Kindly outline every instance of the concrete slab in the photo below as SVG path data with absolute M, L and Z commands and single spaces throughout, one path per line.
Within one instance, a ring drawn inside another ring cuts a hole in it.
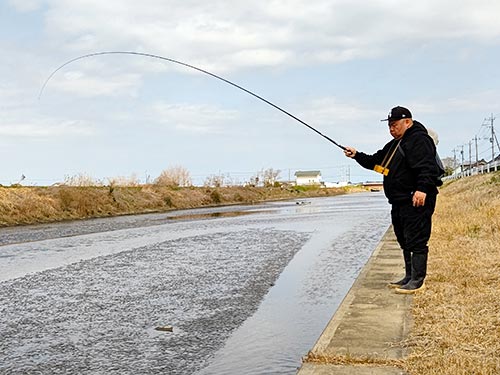
M 375 367 L 369 366 L 348 366 L 342 365 L 320 364 L 305 363 L 300 370 L 300 375 L 403 375 L 406 373 L 402 370 L 394 367 L 379 366 Z
M 380 363 L 401 359 L 407 354 L 401 343 L 406 337 L 411 323 L 410 308 L 412 299 L 412 295 L 399 295 L 387 287 L 388 282 L 400 278 L 404 273 L 404 267 L 401 250 L 395 239 L 392 228 L 389 229 L 363 269 L 339 308 L 310 352 L 314 356 L 323 358 L 327 361 L 336 356 L 347 356 L 352 359 L 362 360 L 367 358 Z M 401 369 L 385 366 L 374 366 L 322 364 L 313 362 L 303 364 L 298 375 L 323 374 L 404 374 Z

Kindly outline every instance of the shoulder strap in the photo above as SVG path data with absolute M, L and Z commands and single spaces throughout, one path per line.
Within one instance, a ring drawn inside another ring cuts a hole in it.
M 381 165 L 383 168 L 387 168 L 390 163 L 396 152 L 396 150 L 400 149 L 400 144 L 402 140 L 403 139 L 400 139 L 392 152 L 389 149 L 389 151 L 384 158 L 381 164 Z M 403 155 L 404 157 L 404 154 Z
M 405 156 L 405 153 L 401 146 L 400 147 L 399 143 L 397 148 L 399 152 L 400 152 L 404 159 Z

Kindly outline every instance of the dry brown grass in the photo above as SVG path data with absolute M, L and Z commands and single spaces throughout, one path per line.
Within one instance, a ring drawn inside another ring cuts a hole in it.
M 403 362 L 402 360 L 388 359 L 383 359 L 375 357 L 365 356 L 355 356 L 347 354 L 345 355 L 320 355 L 309 352 L 307 356 L 303 360 L 304 363 L 308 363 L 312 362 L 324 364 L 331 364 L 349 366 L 374 366 L 378 367 L 381 366 L 390 367 L 401 368 Z
M 77 186 L 29 187 L 0 187 L 0 226 L 6 226 L 100 217 L 151 212 L 159 212 L 175 209 L 180 209 L 232 204 L 249 204 L 271 200 L 327 196 L 345 193 L 346 189 L 322 189 L 318 188 L 298 189 L 293 188 L 229 187 L 212 188 L 208 187 L 187 187 L 183 188 L 155 185 L 137 186 Z
M 430 247 L 429 266 L 426 292 L 415 296 L 413 302 L 414 326 L 407 341 L 412 353 L 405 361 L 405 369 L 411 374 L 456 374 L 500 374 L 500 173 L 486 175 L 476 176 L 452 182 L 442 188 L 434 218 L 434 224 Z

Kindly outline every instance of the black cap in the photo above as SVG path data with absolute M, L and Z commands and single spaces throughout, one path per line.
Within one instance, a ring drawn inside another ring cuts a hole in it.
M 399 106 L 393 108 L 392 109 L 388 115 L 387 119 L 380 120 L 383 121 L 387 121 L 391 122 L 406 118 L 412 118 L 412 114 L 411 113 L 407 108 Z

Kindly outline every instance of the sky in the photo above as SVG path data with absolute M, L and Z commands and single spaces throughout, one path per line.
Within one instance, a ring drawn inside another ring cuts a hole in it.
M 205 74 L 161 60 L 129 55 L 104 55 L 77 60 L 63 67 L 52 77 L 39 98 L 42 85 L 55 69 L 78 56 L 104 51 L 129 51 L 159 55 L 187 63 L 217 74 L 269 100 L 341 144 L 372 154 L 390 140 L 387 123 L 380 122 L 394 105 L 410 108 L 414 118 L 438 133 L 440 156 L 469 159 L 469 148 L 474 159 L 476 138 L 479 159 L 491 160 L 491 118 L 500 115 L 500 21 L 500 2 L 491 0 L 435 1 L 379 0 L 371 1 L 335 0 L 245 1 L 235 0 L 1 0 L 0 5 L 0 157 L 2 161 L 0 184 L 7 185 L 23 180 L 21 184 L 43 186 L 61 182 L 72 176 L 85 175 L 101 181 L 127 176 L 150 182 L 164 170 L 178 165 L 188 170 L 195 184 L 202 184 L 208 176 L 222 175 L 236 183 L 244 183 L 261 170 L 281 170 L 280 178 L 287 181 L 298 170 L 320 170 L 325 181 L 372 181 L 382 179 L 377 173 L 362 169 L 341 150 L 300 123 L 246 93 Z

